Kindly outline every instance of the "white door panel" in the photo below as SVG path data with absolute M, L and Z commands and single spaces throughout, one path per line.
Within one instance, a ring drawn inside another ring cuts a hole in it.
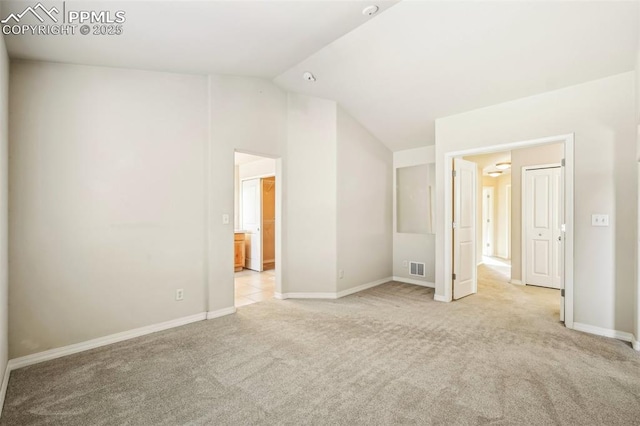
M 250 179 L 242 182 L 242 228 L 246 232 L 245 241 L 245 267 L 249 269 L 261 272 L 263 269 L 261 248 L 262 250 L 262 232 L 261 228 L 262 222 L 262 187 L 260 179 Z
M 456 225 L 454 231 L 454 265 L 453 298 L 458 299 L 477 292 L 476 259 L 476 201 L 477 187 L 476 182 L 477 164 L 460 159 L 454 159 L 454 169 L 456 173 L 453 184 L 454 192 L 454 221 Z
M 556 288 L 560 288 L 562 274 L 561 269 L 561 258 L 562 254 L 559 240 L 562 218 L 561 211 L 562 207 L 561 196 L 562 185 L 560 167 L 527 170 L 524 177 L 525 189 L 523 196 L 525 200 L 523 215 L 525 223 L 525 239 L 526 255 L 525 264 L 526 270 L 525 276 L 526 284 Z

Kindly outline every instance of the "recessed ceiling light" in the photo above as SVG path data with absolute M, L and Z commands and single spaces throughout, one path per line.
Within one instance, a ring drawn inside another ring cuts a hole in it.
M 379 10 L 378 6 L 372 5 L 363 9 L 362 14 L 367 16 L 371 16 L 377 13 Z
M 492 177 L 497 177 L 501 175 L 502 173 L 502 171 L 497 170 L 495 171 L 489 172 L 488 175 Z
M 509 169 L 511 166 L 511 162 L 500 162 L 502 163 L 498 163 L 494 166 L 498 169 L 501 170 Z
M 312 73 L 307 71 L 308 72 L 304 72 L 303 77 L 306 81 L 313 82 L 317 81 L 316 80 L 315 76 Z

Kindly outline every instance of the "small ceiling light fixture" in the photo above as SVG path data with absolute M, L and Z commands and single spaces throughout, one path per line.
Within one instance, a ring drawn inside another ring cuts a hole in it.
M 379 7 L 375 5 L 371 5 L 363 9 L 362 14 L 366 16 L 371 16 L 375 14 L 379 11 Z
M 492 177 L 497 177 L 501 175 L 502 173 L 502 171 L 498 170 L 494 171 L 492 171 L 487 174 Z
M 510 168 L 511 166 L 511 162 L 501 162 L 499 163 L 498 163 L 494 166 L 499 170 L 505 170 Z
M 313 82 L 317 81 L 316 80 L 315 76 L 312 73 L 307 71 L 308 72 L 304 72 L 303 77 L 306 81 Z

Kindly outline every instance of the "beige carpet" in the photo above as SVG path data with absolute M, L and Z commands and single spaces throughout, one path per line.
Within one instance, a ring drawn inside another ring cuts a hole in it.
M 1 425 L 168 425 L 325 424 L 329 425 L 452 424 L 522 424 L 623 425 L 640 424 L 640 355 L 623 342 L 568 330 L 558 323 L 558 291 L 498 283 L 499 276 L 482 269 L 479 294 L 451 304 L 433 302 L 433 290 L 405 284 L 390 283 L 335 301 L 308 300 L 268 301 L 240 308 L 236 315 L 205 321 L 18 370 L 12 373 Z

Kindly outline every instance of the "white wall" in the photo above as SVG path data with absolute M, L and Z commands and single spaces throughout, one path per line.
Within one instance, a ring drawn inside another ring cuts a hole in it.
M 575 133 L 575 219 L 574 322 L 632 333 L 636 276 L 635 272 L 636 250 L 637 205 L 636 129 L 634 102 L 634 73 L 630 72 L 575 86 L 440 119 L 436 123 L 437 192 L 436 295 L 444 297 L 445 271 L 443 267 L 444 233 L 449 231 L 444 221 L 444 164 L 446 152 L 482 147 L 571 133 Z M 607 228 L 591 228 L 592 213 L 606 213 L 610 215 L 611 226 Z
M 0 385 L 3 380 L 8 358 L 8 107 L 9 85 L 9 60 L 7 55 L 3 36 L 0 36 Z M 0 411 L 4 397 L 0 394 Z
M 10 354 L 12 358 L 198 313 L 204 312 L 205 187 L 205 153 L 207 141 L 207 82 L 206 77 L 119 69 L 34 62 L 12 62 L 10 93 L 10 258 Z M 184 288 L 184 301 L 175 302 L 176 288 Z
M 396 225 L 396 204 L 397 198 L 395 178 L 397 168 L 426 164 L 431 164 L 435 163 L 435 146 L 429 146 L 427 147 L 394 152 L 393 156 L 394 180 L 392 201 L 393 205 L 393 276 L 428 283 L 434 283 L 435 279 L 435 234 L 398 233 Z M 423 278 L 410 275 L 408 268 L 402 265 L 405 260 L 425 263 L 426 277 Z
M 337 290 L 342 291 L 392 276 L 392 219 L 393 155 L 386 147 L 339 106 L 337 112 L 337 257 L 338 271 L 344 271 L 344 278 L 338 278 Z
M 283 292 L 336 292 L 337 284 L 337 198 L 336 194 L 337 182 L 337 104 L 333 101 L 293 94 L 288 95 L 288 131 L 286 163 L 284 167 L 285 187 L 285 216 L 282 221 L 286 224 L 284 239 L 286 243 L 283 254 L 287 266 L 283 273 Z
M 233 268 L 233 224 L 222 224 L 222 214 L 232 215 L 235 207 L 234 184 L 241 177 L 233 162 L 235 150 L 275 158 L 282 200 L 283 257 L 279 258 L 283 292 L 335 293 L 337 289 L 337 210 L 338 114 L 336 102 L 286 94 L 269 81 L 245 77 L 184 75 L 36 62 L 16 62 L 11 69 L 11 229 L 11 270 L 11 357 L 17 357 L 198 313 L 232 308 L 234 303 Z M 362 135 L 356 122 L 347 122 L 345 134 L 358 140 L 351 146 L 345 145 L 345 158 L 356 158 L 358 148 L 374 164 L 384 164 L 384 151 Z M 369 179 L 359 164 L 348 178 L 355 182 Z M 383 244 L 374 259 L 389 262 L 389 244 Z M 185 301 L 174 302 L 176 287 L 185 289 Z M 376 200 L 382 219 L 386 196 Z M 377 228 L 384 234 L 382 220 Z M 355 275 L 364 272 L 350 268 Z
M 234 250 L 233 239 L 234 223 L 222 224 L 222 214 L 234 215 L 234 150 L 275 158 L 283 158 L 285 154 L 286 139 L 287 98 L 285 93 L 269 81 L 256 78 L 210 75 L 209 80 L 210 112 L 210 163 L 208 191 L 210 197 L 208 209 L 209 225 L 209 236 L 208 257 L 210 267 L 208 273 L 208 296 L 209 310 L 214 311 L 234 307 Z

